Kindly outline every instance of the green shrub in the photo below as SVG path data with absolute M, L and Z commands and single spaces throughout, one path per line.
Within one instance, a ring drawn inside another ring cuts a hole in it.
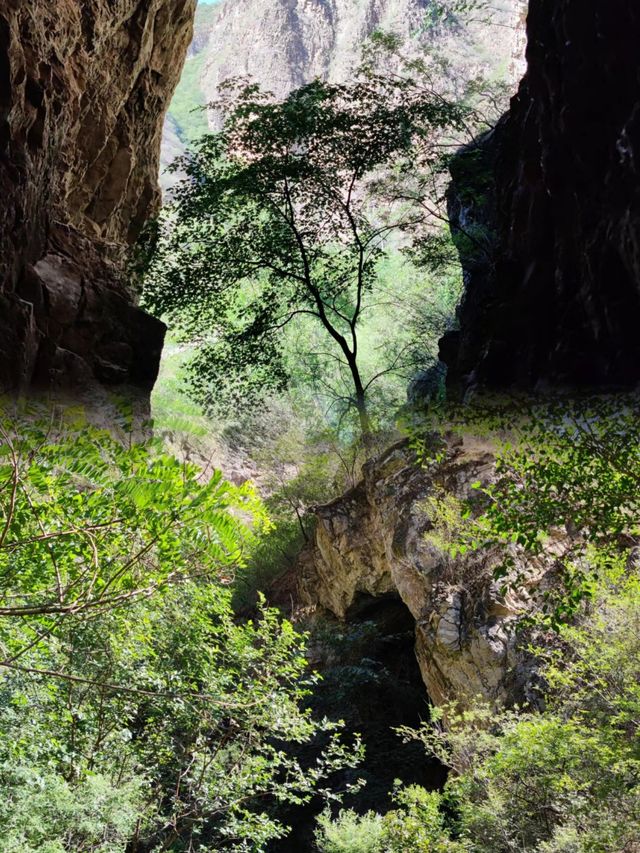
M 361 816 L 350 810 L 341 810 L 333 821 L 329 812 L 325 812 L 318 819 L 318 827 L 316 833 L 316 842 L 320 853 L 381 853 L 384 829 L 381 816 L 371 812 Z
M 405 788 L 399 788 L 394 797 L 398 808 L 388 813 L 384 819 L 384 853 L 405 853 L 410 850 L 414 853 L 452 853 L 464 850 L 464 846 L 451 840 L 445 826 L 445 819 L 442 808 L 442 795 L 438 792 L 429 792 L 416 785 Z
M 452 770 L 445 792 L 447 803 L 455 805 L 456 824 L 446 832 L 471 853 L 511 853 L 522 850 L 534 853 L 615 853 L 632 849 L 640 834 L 640 578 L 621 558 L 597 569 L 600 580 L 579 624 L 560 626 L 555 640 L 539 650 L 546 706 L 542 713 L 518 709 L 502 712 L 481 704 L 461 712 L 453 706 L 445 708 L 447 728 L 425 725 L 419 735 L 429 752 L 438 755 Z M 417 824 L 447 830 L 446 820 L 439 824 L 434 799 Z M 409 814 L 412 827 L 416 816 L 402 809 L 386 819 L 395 826 L 395 838 L 402 834 Z
M 416 784 L 405 788 L 399 787 L 394 796 L 396 808 L 384 816 L 370 812 L 360 816 L 351 810 L 341 810 L 333 821 L 329 812 L 323 813 L 317 820 L 316 842 L 320 853 L 409 853 L 456 853 L 467 849 L 465 845 L 451 840 L 445 827 L 445 820 L 442 809 L 442 795 L 437 792 L 428 792 Z
M 333 797 L 328 781 L 336 770 L 356 765 L 361 749 L 340 743 L 338 725 L 313 719 L 303 702 L 314 679 L 307 671 L 304 637 L 260 600 L 251 621 L 238 620 L 231 604 L 233 577 L 253 536 L 250 521 L 260 524 L 265 512 L 250 487 L 232 487 L 216 471 L 205 481 L 196 467 L 166 456 L 155 443 L 126 445 L 78 420 L 24 421 L 19 428 L 0 416 L 0 831 L 1 849 L 116 853 L 137 842 L 142 849 L 260 851 L 287 832 L 268 803 L 305 803 L 315 794 Z M 314 751 L 318 762 L 302 766 L 289 746 L 316 743 L 319 734 L 325 747 Z
M 25 766 L 8 767 L 0 768 L 0 785 L 9 795 L 0 799 L 0 825 L 2 829 L 2 850 L 6 853 L 63 853 L 70 850 L 80 850 L 87 853 L 124 853 L 129 840 L 133 837 L 138 820 L 145 811 L 143 780 L 134 780 L 115 785 L 108 779 L 98 774 L 89 774 L 77 784 L 71 784 L 59 775 Z

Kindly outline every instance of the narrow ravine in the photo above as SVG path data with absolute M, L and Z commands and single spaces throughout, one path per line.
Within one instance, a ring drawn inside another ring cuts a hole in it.
M 0 853 L 639 853 L 640 849 L 640 351 L 640 172 L 640 13 L 632 0 L 588 4 L 575 0 L 102 0 L 18 3 L 0 5 Z

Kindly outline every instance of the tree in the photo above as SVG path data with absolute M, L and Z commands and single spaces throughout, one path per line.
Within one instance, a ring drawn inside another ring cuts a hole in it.
M 362 435 L 371 433 L 368 392 L 380 375 L 363 376 L 359 356 L 359 333 L 362 317 L 377 286 L 377 266 L 394 234 L 406 231 L 423 215 L 400 205 L 381 217 L 371 191 L 380 173 L 410 159 L 418 144 L 422 163 L 434 157 L 439 135 L 462 122 L 464 111 L 407 75 L 380 75 L 370 68 L 352 83 L 341 85 L 315 81 L 292 93 L 284 102 L 276 102 L 248 83 L 230 84 L 219 106 L 225 118 L 223 131 L 206 136 L 174 166 L 188 176 L 178 188 L 173 210 L 164 223 L 145 290 L 145 304 L 203 342 L 193 368 L 199 392 L 214 386 L 217 397 L 237 399 L 283 388 L 288 380 L 283 353 L 284 330 L 292 323 L 310 319 L 322 329 L 330 346 L 324 355 L 346 369 L 351 384 L 341 403 L 356 410 Z

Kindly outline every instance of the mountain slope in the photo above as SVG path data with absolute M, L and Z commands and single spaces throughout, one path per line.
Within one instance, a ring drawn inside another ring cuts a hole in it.
M 196 108 L 215 100 L 220 84 L 229 78 L 247 75 L 280 98 L 316 77 L 339 82 L 346 79 L 359 59 L 364 42 L 377 30 L 391 31 L 405 38 L 408 53 L 414 53 L 417 46 L 438 45 L 457 71 L 471 77 L 480 73 L 515 85 L 523 71 L 523 28 L 521 0 L 503 0 L 496 4 L 495 26 L 480 20 L 463 28 L 453 19 L 445 27 L 433 25 L 432 0 L 224 0 L 214 5 L 200 5 L 196 17 L 194 39 L 183 75 L 169 112 L 163 159 L 165 166 L 196 136 L 206 129 L 205 115 Z M 208 128 L 215 128 L 217 121 L 215 111 L 209 110 Z

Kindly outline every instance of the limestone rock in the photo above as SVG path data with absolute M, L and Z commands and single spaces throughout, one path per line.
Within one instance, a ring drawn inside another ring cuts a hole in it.
M 179 77 L 190 39 L 196 0 L 86 0 L 82 1 L 6 0 L 0 6 L 0 300 L 0 390 L 77 383 L 128 383 L 148 390 L 155 379 L 164 332 L 162 324 L 143 315 L 123 282 L 123 247 L 133 241 L 159 201 L 157 174 L 164 113 Z
M 423 19 L 428 3 L 424 0 L 366 0 L 356 3 L 345 0 L 330 3 L 325 0 L 228 0 L 222 4 L 209 36 L 209 44 L 216 47 L 207 58 L 202 80 L 203 90 L 213 98 L 221 82 L 230 77 L 250 75 L 280 98 L 316 77 L 337 81 L 345 80 L 357 60 L 364 42 L 376 28 L 394 29 L 406 35 L 418 28 Z
M 530 0 L 528 23 L 528 71 L 506 117 L 475 153 L 468 151 L 454 166 L 454 227 L 463 227 L 471 220 L 494 233 L 491 255 L 480 259 L 468 251 L 462 258 L 467 274 L 467 291 L 460 313 L 461 330 L 444 338 L 440 357 L 448 364 L 451 384 L 499 387 L 574 386 L 634 387 L 640 378 L 640 336 L 636 333 L 640 316 L 640 110 L 638 82 L 640 78 L 640 5 L 622 0 L 585 5 L 584 0 Z M 473 170 L 473 158 L 482 161 L 480 172 Z
M 198 91 L 191 94 L 194 104 L 213 102 L 218 96 L 220 84 L 229 78 L 250 77 L 278 98 L 283 98 L 294 89 L 317 78 L 338 82 L 346 81 L 359 61 L 364 43 L 377 29 L 396 33 L 405 39 L 405 56 L 417 45 L 422 56 L 423 48 L 436 47 L 445 53 L 459 73 L 470 77 L 480 73 L 504 79 L 515 87 L 524 70 L 521 13 L 523 0 L 505 0 L 500 6 L 495 27 L 473 21 L 467 26 L 429 27 L 431 0 L 262 0 L 224 0 L 219 5 L 200 7 L 190 57 L 199 58 Z M 174 127 L 169 126 L 164 161 L 170 163 L 170 152 L 175 149 Z M 209 114 L 211 128 L 219 126 L 219 116 L 213 108 Z
M 316 509 L 317 529 L 314 542 L 303 551 L 293 577 L 297 599 L 303 607 L 327 611 L 343 619 L 362 596 L 398 595 L 411 612 L 416 624 L 416 653 L 430 698 L 439 705 L 446 700 L 469 701 L 476 695 L 501 704 L 534 697 L 535 663 L 519 643 L 515 630 L 521 615 L 536 605 L 538 594 L 552 581 L 556 550 L 564 537 L 560 530 L 542 558 L 526 561 L 514 550 L 515 570 L 526 579 L 516 590 L 503 596 L 492 571 L 505 558 L 504 550 L 491 550 L 453 559 L 429 532 L 434 522 L 427 497 L 447 494 L 462 499 L 478 493 L 470 487 L 476 480 L 487 484 L 493 476 L 494 460 L 491 445 L 473 438 L 449 440 L 445 459 L 423 468 L 405 440 L 365 466 L 363 481 L 341 499 Z

